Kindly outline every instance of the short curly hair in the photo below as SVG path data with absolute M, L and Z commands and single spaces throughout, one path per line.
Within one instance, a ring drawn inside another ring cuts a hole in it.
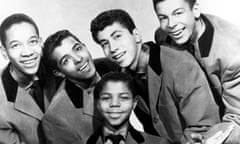
M 134 99 L 138 94 L 137 91 L 136 82 L 133 77 L 126 73 L 122 72 L 109 72 L 108 74 L 107 72 L 95 86 L 94 93 L 94 99 L 98 100 L 100 98 L 100 94 L 108 82 L 123 82 L 128 88 L 131 92 L 133 96 Z
M 80 42 L 80 40 L 73 34 L 68 30 L 60 30 L 49 36 L 45 41 L 43 47 L 43 62 L 44 64 L 47 68 L 49 72 L 52 72 L 54 70 L 59 70 L 58 66 L 57 65 L 57 61 L 52 58 L 52 54 L 56 47 L 60 46 L 62 42 L 65 38 L 70 37 L 74 38 L 76 41 Z
M 133 20 L 129 14 L 125 11 L 120 9 L 112 9 L 103 12 L 96 16 L 91 22 L 90 29 L 92 36 L 93 40 L 97 43 L 99 43 L 97 36 L 99 31 L 101 31 L 108 26 L 111 25 L 116 22 L 120 23 L 123 26 L 128 29 L 131 34 L 136 27 L 136 26 Z

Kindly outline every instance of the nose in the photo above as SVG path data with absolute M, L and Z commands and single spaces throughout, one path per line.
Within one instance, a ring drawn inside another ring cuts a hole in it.
M 74 53 L 72 54 L 72 58 L 74 62 L 74 64 L 78 64 L 82 62 L 83 57 Z
M 118 49 L 117 41 L 116 43 L 113 39 L 111 42 L 110 40 L 110 51 L 112 54 L 116 52 Z
M 114 98 L 111 100 L 110 107 L 119 107 L 120 105 L 120 100 L 118 98 Z
M 23 57 L 29 57 L 33 55 L 34 53 L 33 49 L 31 47 L 27 46 L 23 46 L 23 48 L 21 54 Z
M 172 29 L 173 28 L 176 26 L 176 22 L 174 18 L 169 17 L 168 23 L 168 27 Z

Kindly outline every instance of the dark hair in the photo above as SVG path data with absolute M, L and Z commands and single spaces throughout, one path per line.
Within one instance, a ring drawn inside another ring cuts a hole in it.
M 120 9 L 112 9 L 103 12 L 96 16 L 91 22 L 91 28 L 90 28 L 93 40 L 97 43 L 99 43 L 97 36 L 99 31 L 101 31 L 106 27 L 113 24 L 113 23 L 117 22 L 121 24 L 123 26 L 128 29 L 131 34 L 136 27 L 136 26 L 133 20 L 129 14 L 125 11 Z
M 69 31 L 67 30 L 60 30 L 51 35 L 45 40 L 43 48 L 43 62 L 44 64 L 47 68 L 49 72 L 51 72 L 56 69 L 58 70 L 57 63 L 57 61 L 53 59 L 52 58 L 52 54 L 56 47 L 60 46 L 63 40 L 68 37 L 72 37 L 79 42 L 81 41 L 74 35 Z
M 196 0 L 185 0 L 189 5 L 191 9 L 196 2 Z M 165 0 L 153 0 L 153 5 L 155 10 L 156 9 L 156 5 L 160 2 L 167 1 Z
M 6 47 L 6 32 L 12 25 L 21 23 L 25 22 L 30 24 L 33 25 L 36 31 L 37 35 L 39 35 L 39 30 L 36 24 L 32 18 L 26 15 L 21 13 L 19 13 L 11 15 L 4 20 L 0 26 L 0 39 L 3 46 Z
M 94 91 L 94 99 L 98 99 L 100 98 L 100 94 L 104 87 L 106 86 L 107 82 L 121 82 L 125 83 L 128 88 L 131 92 L 133 96 L 133 98 L 135 98 L 137 94 L 136 83 L 134 79 L 129 75 L 127 73 L 119 72 L 110 72 L 106 74 L 101 78 L 101 79 L 96 85 Z

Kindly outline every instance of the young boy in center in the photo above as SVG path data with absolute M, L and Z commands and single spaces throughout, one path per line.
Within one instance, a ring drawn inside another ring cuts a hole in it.
M 146 144 L 163 144 L 170 143 L 164 138 L 155 136 L 147 134 L 148 133 L 139 132 L 132 127 L 129 122 L 129 118 L 131 113 L 137 105 L 137 90 L 135 86 L 135 82 L 133 78 L 129 75 L 125 73 L 117 72 L 112 72 L 105 74 L 102 78 L 97 84 L 94 90 L 94 98 L 96 102 L 97 108 L 102 116 L 104 121 L 103 126 L 99 129 L 88 139 L 87 144 L 133 144 L 137 143 Z

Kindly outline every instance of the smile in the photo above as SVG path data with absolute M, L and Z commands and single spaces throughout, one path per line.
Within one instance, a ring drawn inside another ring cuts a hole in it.
M 120 59 L 124 54 L 125 56 L 126 51 L 120 53 L 116 55 L 115 54 L 112 58 L 115 60 L 117 60 Z
M 179 29 L 175 31 L 171 31 L 168 33 L 172 36 L 170 37 L 176 38 L 180 38 L 181 37 L 183 32 L 185 28 L 180 28 L 182 29 Z
M 19 62 L 21 63 L 27 67 L 33 67 L 35 65 L 38 58 L 39 57 L 34 57 L 34 58 L 22 60 Z
M 79 69 L 79 71 L 83 71 L 87 68 L 88 64 L 88 62 L 84 63 Z

